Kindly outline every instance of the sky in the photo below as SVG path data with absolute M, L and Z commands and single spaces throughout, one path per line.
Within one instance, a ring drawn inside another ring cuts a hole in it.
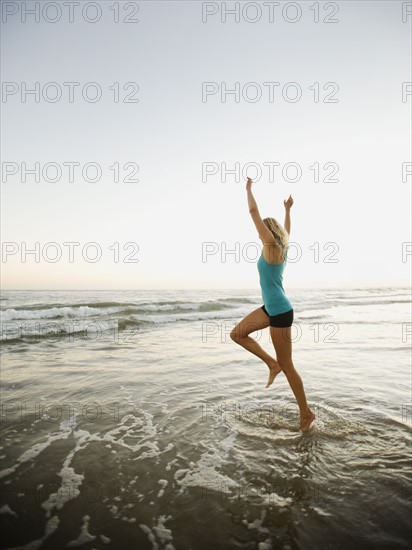
M 411 42 L 412 3 L 374 0 L 330 2 L 205 2 L 197 1 L 81 2 L 2 2 L 1 69 L 2 90 L 1 111 L 1 280 L 3 289 L 149 289 L 254 288 L 258 286 L 257 262 L 261 244 L 248 210 L 245 183 L 250 175 L 260 214 L 284 221 L 283 200 L 292 195 L 290 254 L 284 274 L 285 288 L 320 287 L 405 286 L 411 283 L 411 107 L 412 103 Z

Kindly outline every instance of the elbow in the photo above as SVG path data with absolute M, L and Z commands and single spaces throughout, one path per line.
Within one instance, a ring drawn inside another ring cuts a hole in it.
M 250 214 L 258 212 L 258 209 L 255 207 L 251 207 L 250 209 L 249 207 L 249 212 Z

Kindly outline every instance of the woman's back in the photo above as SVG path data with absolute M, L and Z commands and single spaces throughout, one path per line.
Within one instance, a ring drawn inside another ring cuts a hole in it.
M 281 248 L 277 246 L 264 245 L 261 255 L 257 263 L 258 268 L 263 301 L 266 309 L 271 316 L 280 314 L 290 310 L 293 306 L 285 294 L 283 286 L 283 273 L 287 260 L 282 243 L 279 243 Z

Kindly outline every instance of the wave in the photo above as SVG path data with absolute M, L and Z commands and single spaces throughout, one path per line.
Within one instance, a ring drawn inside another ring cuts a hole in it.
M 98 317 L 115 314 L 120 315 L 152 315 L 164 312 L 168 314 L 178 314 L 188 312 L 204 312 L 226 310 L 238 307 L 243 304 L 252 304 L 252 299 L 233 297 L 197 302 L 191 302 L 179 300 L 135 303 L 127 302 L 94 302 L 82 304 L 71 304 L 67 305 L 55 304 L 46 304 L 16 307 L 0 310 L 0 320 L 4 322 L 19 320 L 33 320 L 52 319 Z
M 53 307 L 45 309 L 30 309 L 24 308 L 20 309 L 14 308 L 4 310 L 0 312 L 0 317 L 1 321 L 26 320 L 56 319 L 61 318 L 67 318 L 90 317 L 97 315 L 100 311 L 99 309 L 87 306 L 74 307 L 72 306 L 64 306 L 60 307 Z M 107 308 L 105 313 L 114 313 L 117 309 Z
M 10 344 L 18 342 L 36 343 L 45 340 L 55 341 L 56 339 L 76 336 L 81 338 L 96 332 L 102 333 L 131 331 L 149 329 L 153 330 L 157 325 L 163 325 L 174 322 L 212 321 L 217 319 L 233 317 L 242 305 L 253 303 L 252 299 L 233 296 L 199 301 L 169 300 L 125 302 L 110 301 L 79 303 L 66 305 L 53 303 L 45 304 L 34 304 L 0 310 L 0 318 L 2 325 L 0 341 L 4 344 Z
M 0 346 L 5 345 L 20 343 L 34 344 L 44 342 L 55 343 L 60 340 L 69 340 L 73 342 L 92 341 L 96 341 L 107 339 L 117 341 L 120 334 L 127 331 L 135 333 L 146 327 L 153 326 L 153 324 L 141 319 L 136 319 L 122 318 L 117 320 L 108 321 L 86 322 L 82 324 L 79 322 L 49 322 L 42 325 L 39 323 L 28 324 L 12 327 L 8 327 L 7 331 L 3 330 L 0 341 Z
M 152 301 L 150 295 L 140 295 L 140 299 L 120 301 L 107 299 L 100 301 L 94 299 L 77 301 L 75 292 L 71 301 L 56 303 L 55 299 L 23 305 L 19 303 L 8 302 L 12 307 L 1 306 L 0 319 L 2 323 L 1 341 L 8 343 L 25 340 L 31 342 L 62 336 L 89 334 L 93 332 L 119 331 L 152 329 L 174 322 L 220 322 L 224 320 L 238 320 L 252 310 L 261 305 L 259 292 L 248 291 L 247 296 L 237 295 L 235 291 L 228 290 L 219 296 L 211 292 L 199 296 L 196 292 L 184 299 L 176 292 L 176 298 L 159 295 Z M 357 306 L 392 305 L 411 303 L 407 296 L 396 294 L 387 296 L 349 296 L 341 299 L 336 296 L 326 296 L 324 291 L 297 293 L 296 300 L 293 300 L 293 291 L 287 293 L 292 299 L 296 315 L 296 322 L 309 323 L 317 320 L 326 322 L 333 320 L 343 324 L 380 324 L 382 319 L 366 321 L 356 320 L 358 308 L 352 309 L 352 319 L 345 314 L 345 321 L 337 321 L 342 316 L 336 314 L 336 308 L 349 308 Z
M 302 321 L 312 320 L 317 319 L 325 319 L 327 318 L 334 319 L 334 317 L 327 315 L 317 315 L 307 316 L 303 315 L 298 312 L 296 312 L 296 316 L 297 320 Z
M 401 303 L 410 304 L 412 299 L 398 300 L 377 300 L 373 297 L 371 297 L 371 300 L 363 300 L 347 298 L 342 299 L 342 300 L 338 305 L 350 306 L 359 305 L 380 305 L 397 304 Z

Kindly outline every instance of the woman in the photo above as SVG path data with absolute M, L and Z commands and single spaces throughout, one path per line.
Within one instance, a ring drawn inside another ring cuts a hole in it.
M 284 201 L 285 211 L 285 219 L 284 228 L 273 218 L 261 219 L 257 205 L 252 193 L 252 180 L 248 177 L 246 186 L 249 210 L 263 245 L 262 254 L 257 262 L 264 305 L 249 314 L 235 326 L 230 335 L 234 341 L 264 361 L 269 369 L 269 379 L 266 387 L 270 386 L 279 372 L 283 371 L 296 398 L 300 411 L 300 427 L 301 431 L 307 431 L 315 418 L 307 403 L 302 380 L 295 368 L 292 359 L 291 326 L 293 322 L 294 312 L 291 303 L 285 294 L 282 283 L 290 232 L 290 211 L 293 201 L 291 195 Z M 270 326 L 271 339 L 274 345 L 277 359 L 273 358 L 261 348 L 257 341 L 248 336 L 251 332 L 262 329 Z

